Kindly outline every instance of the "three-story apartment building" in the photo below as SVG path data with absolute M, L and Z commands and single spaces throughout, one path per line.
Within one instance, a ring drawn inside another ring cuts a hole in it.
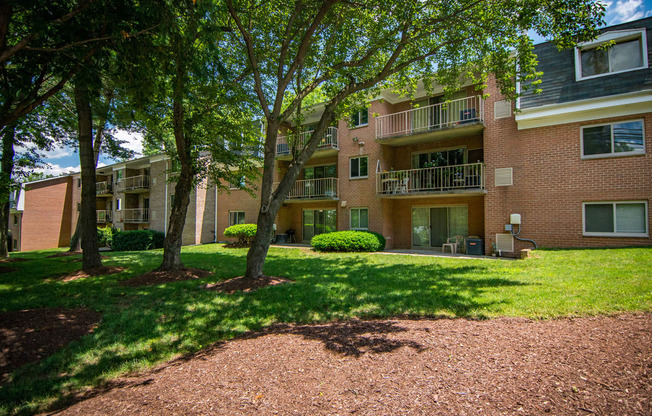
M 275 220 L 278 234 L 291 234 L 294 241 L 309 241 L 314 235 L 335 230 L 361 229 L 379 232 L 387 238 L 387 248 L 440 249 L 448 239 L 459 235 L 483 240 L 485 252 L 494 247 L 508 254 L 533 245 L 517 238 L 534 239 L 540 246 L 557 247 L 651 245 L 649 200 L 652 195 L 652 111 L 652 72 L 649 64 L 652 18 L 606 28 L 598 39 L 573 50 L 558 51 L 550 42 L 535 46 L 543 75 L 540 94 L 529 93 L 512 103 L 502 98 L 493 78 L 483 87 L 467 84 L 446 102 L 441 92 L 430 95 L 419 89 L 411 99 L 386 91 L 351 117 L 329 128 L 319 147 L 306 165 Z M 166 230 L 173 189 L 166 176 L 170 160 L 160 155 L 98 169 L 98 222 L 124 229 L 150 228 Z M 206 182 L 193 193 L 183 243 L 188 244 L 225 240 L 223 230 L 234 223 L 255 223 L 261 202 L 233 183 L 229 193 L 218 193 Z M 321 114 L 317 105 L 297 134 L 279 137 L 276 150 L 277 181 L 286 170 L 294 153 L 311 135 L 311 126 Z M 41 182 L 27 187 L 23 225 L 23 250 L 32 249 L 29 232 L 37 232 L 30 222 L 42 220 L 27 212 L 37 201 Z M 79 198 L 78 174 L 67 179 L 53 178 L 52 187 L 69 181 L 71 207 Z M 76 211 L 68 221 L 64 204 L 60 214 L 64 241 L 76 224 Z M 606 41 L 615 44 L 610 48 L 600 48 Z

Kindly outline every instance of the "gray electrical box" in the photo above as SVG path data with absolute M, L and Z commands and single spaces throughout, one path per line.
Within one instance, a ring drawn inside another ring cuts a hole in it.
M 505 228 L 504 226 L 505 231 L 507 231 L 511 232 L 513 229 L 513 225 L 511 224 L 505 224 Z

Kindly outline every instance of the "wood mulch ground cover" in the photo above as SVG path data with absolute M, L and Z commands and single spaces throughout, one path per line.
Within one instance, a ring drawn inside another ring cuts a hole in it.
M 39 309 L 7 312 L 0 314 L 0 383 L 5 381 L 10 372 L 27 363 L 37 361 L 52 354 L 73 341 L 92 331 L 100 320 L 100 314 L 88 309 Z
M 652 314 L 606 317 L 536 321 L 512 318 L 478 321 L 461 319 L 353 321 L 318 325 L 281 325 L 212 347 L 195 356 L 166 364 L 144 374 L 118 380 L 115 387 L 70 407 L 57 415 L 159 415 L 164 414 L 197 415 L 201 414 L 258 415 L 286 414 L 421 415 L 595 415 L 652 415 L 650 403 L 652 396 Z
M 247 292 L 251 292 L 264 287 L 277 285 L 287 283 L 292 283 L 293 281 L 287 278 L 270 276 L 263 275 L 259 277 L 251 279 L 247 279 L 243 276 L 233 278 L 219 282 L 205 285 L 205 289 L 215 291 L 222 292 L 228 294 L 232 294 L 238 291 Z
M 55 279 L 60 281 L 67 282 L 75 280 L 82 278 L 97 276 L 114 274 L 119 273 L 124 271 L 126 269 L 124 267 L 112 266 L 104 266 L 96 268 L 90 269 L 89 271 L 79 270 L 72 272 L 68 274 L 62 275 L 55 277 Z
M 14 257 L 9 257 L 7 258 L 2 258 L 0 259 L 0 263 L 8 263 L 23 262 L 30 261 L 30 259 Z
M 166 283 L 182 281 L 194 279 L 200 279 L 208 276 L 212 274 L 211 272 L 205 270 L 193 268 L 185 268 L 175 271 L 170 271 L 154 270 L 118 283 L 122 286 L 133 287 L 155 285 Z

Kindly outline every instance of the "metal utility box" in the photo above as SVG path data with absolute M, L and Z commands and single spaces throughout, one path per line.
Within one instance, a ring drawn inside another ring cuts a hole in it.
M 466 254 L 473 255 L 483 255 L 484 253 L 483 244 L 483 240 L 481 239 L 467 239 L 466 244 Z

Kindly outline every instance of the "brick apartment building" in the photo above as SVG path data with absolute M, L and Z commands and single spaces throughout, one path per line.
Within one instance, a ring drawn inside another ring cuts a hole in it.
M 579 247 L 651 245 L 649 202 L 652 192 L 652 74 L 649 63 L 652 17 L 604 29 L 600 38 L 577 49 L 560 52 L 548 42 L 535 47 L 543 74 L 541 95 L 527 94 L 514 103 L 504 100 L 492 78 L 481 92 L 473 85 L 466 85 L 446 104 L 441 93 L 430 96 L 419 90 L 412 100 L 387 91 L 347 121 L 342 120 L 332 127 L 306 166 L 276 218 L 277 233 L 293 232 L 294 241 L 308 241 L 317 234 L 334 230 L 363 229 L 379 232 L 387 238 L 388 248 L 440 249 L 449 238 L 458 235 L 481 238 L 486 252 L 495 246 L 507 254 L 533 245 L 517 239 L 505 227 L 519 213 L 521 224 L 512 227 L 517 237 L 531 239 L 546 247 Z M 175 187 L 165 177 L 171 161 L 165 156 L 158 155 L 99 168 L 97 189 L 98 223 L 125 229 L 150 228 L 165 231 Z M 67 245 L 76 224 L 80 185 L 79 174 L 26 184 L 21 250 L 29 250 Z M 256 222 L 260 201 L 235 185 L 229 193 L 219 193 L 205 181 L 192 194 L 184 236 L 184 245 L 226 240 L 222 232 L 231 224 Z M 293 148 L 306 140 L 319 115 L 319 108 L 307 118 L 302 134 L 279 138 L 277 146 L 277 181 L 289 165 Z M 611 49 L 595 49 L 608 40 L 616 43 Z

